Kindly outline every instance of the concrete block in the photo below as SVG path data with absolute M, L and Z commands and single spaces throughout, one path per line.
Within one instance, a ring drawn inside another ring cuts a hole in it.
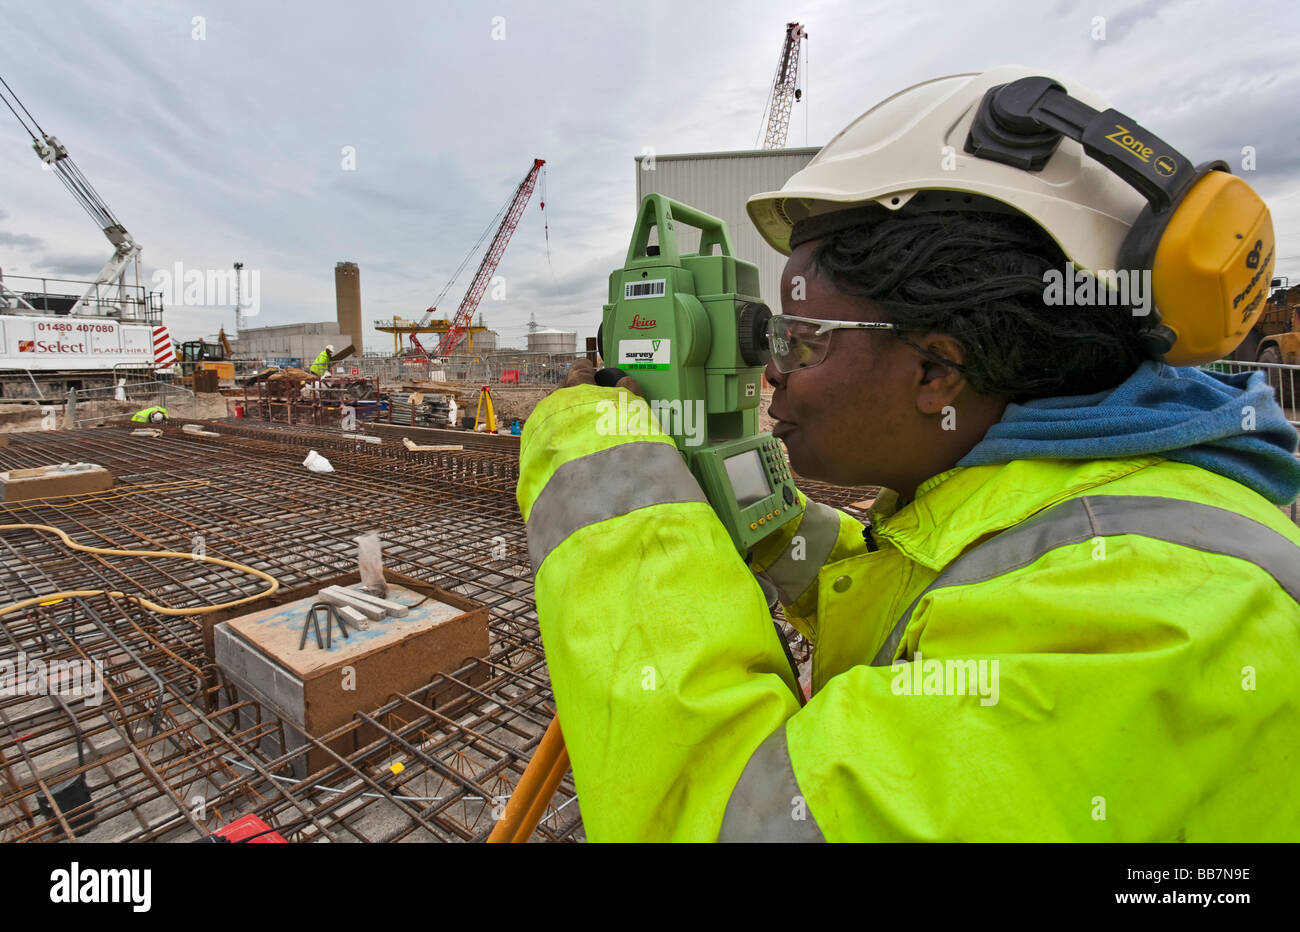
M 321 598 L 315 595 L 221 622 L 213 630 L 214 655 L 226 679 L 301 733 L 320 736 L 348 722 L 357 711 L 378 708 L 393 694 L 415 690 L 438 674 L 457 669 L 471 659 L 488 656 L 488 609 L 449 593 L 450 603 L 428 598 L 401 585 L 390 585 L 390 600 L 402 606 L 405 616 L 371 622 L 367 628 L 350 629 L 346 639 L 335 629 L 329 648 L 321 649 L 310 633 L 304 648 L 300 649 L 302 629 L 310 606 Z M 307 756 L 307 770 L 315 771 L 333 762 L 326 752 L 314 748 Z M 355 732 L 349 732 L 333 750 L 344 755 L 355 749 Z M 290 749 L 304 738 L 287 735 Z

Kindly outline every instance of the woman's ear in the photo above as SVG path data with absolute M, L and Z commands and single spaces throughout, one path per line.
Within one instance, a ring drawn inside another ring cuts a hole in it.
M 922 373 L 917 386 L 916 402 L 918 411 L 928 415 L 938 414 L 955 401 L 967 384 L 965 377 L 958 368 L 934 361 L 934 357 L 950 360 L 958 365 L 964 364 L 966 354 L 960 343 L 950 336 L 943 334 L 928 334 L 916 341 L 916 346 L 926 351 L 931 358 L 921 357 Z

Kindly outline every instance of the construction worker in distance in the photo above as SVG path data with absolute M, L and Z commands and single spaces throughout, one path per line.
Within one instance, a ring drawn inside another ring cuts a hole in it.
M 334 351 L 333 345 L 327 345 L 318 355 L 310 366 L 310 371 L 315 375 L 319 377 L 323 377 L 328 373 Z
M 130 419 L 135 422 L 161 424 L 167 420 L 168 416 L 166 409 L 159 406 L 154 406 L 142 410 L 135 413 Z
M 632 380 L 599 388 L 582 360 L 529 417 L 522 439 L 518 501 L 526 520 L 540 630 L 589 839 L 1108 841 L 1300 840 L 1300 770 L 1293 766 L 1300 711 L 1300 533 L 1279 509 L 1300 491 L 1297 437 L 1260 372 L 1227 375 L 1179 363 L 1224 357 L 1254 322 L 1241 308 L 1269 285 L 1274 250 L 1268 211 L 1244 183 L 1214 166 L 1199 169 L 1076 83 L 1013 67 L 928 81 L 891 97 L 849 125 L 779 191 L 751 197 L 748 213 L 767 242 L 787 256 L 779 314 L 769 326 L 771 413 L 797 475 L 848 487 L 883 486 L 870 510 L 851 513 L 808 500 L 799 519 L 740 556 L 669 438 L 602 434 L 601 404 L 644 405 Z M 754 570 L 774 583 L 787 620 L 813 645 L 809 685 L 796 683 Z M 1060 276 L 1079 269 L 1102 277 L 1063 301 Z

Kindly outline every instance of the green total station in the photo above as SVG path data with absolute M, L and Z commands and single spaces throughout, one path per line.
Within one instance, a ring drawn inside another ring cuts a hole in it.
M 623 373 L 634 377 L 642 388 L 660 430 L 671 437 L 741 554 L 801 513 L 794 482 L 778 440 L 758 429 L 762 371 L 768 359 L 767 326 L 772 311 L 760 301 L 757 266 L 736 257 L 725 222 L 658 194 L 648 194 L 641 203 L 624 267 L 612 272 L 598 342 L 605 367 L 599 382 L 612 385 Z M 682 226 L 700 231 L 698 251 L 682 254 L 677 237 Z

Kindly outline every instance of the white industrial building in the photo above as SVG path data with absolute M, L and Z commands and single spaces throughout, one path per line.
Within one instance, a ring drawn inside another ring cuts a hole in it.
M 337 321 L 323 321 L 291 324 L 258 328 L 245 328 L 231 343 L 236 356 L 263 359 L 270 365 L 293 365 L 301 367 L 308 367 L 327 343 L 340 352 L 346 345 L 359 343 L 360 334 L 343 334 Z
M 636 188 L 638 206 L 645 194 L 658 193 L 726 221 L 737 256 L 757 265 L 760 277 L 761 298 L 775 313 L 780 311 L 780 278 L 786 259 L 763 241 L 746 214 L 745 203 L 752 194 L 780 189 L 791 176 L 805 167 L 818 151 L 818 147 L 644 156 L 636 158 Z M 698 249 L 698 233 L 688 229 L 678 238 L 683 252 Z

